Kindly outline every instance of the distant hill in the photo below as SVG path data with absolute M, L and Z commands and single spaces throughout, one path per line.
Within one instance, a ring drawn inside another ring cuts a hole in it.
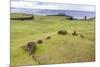
M 20 13 L 11 13 L 10 19 L 11 18 L 19 18 L 24 17 L 28 17 L 32 16 L 32 14 Z

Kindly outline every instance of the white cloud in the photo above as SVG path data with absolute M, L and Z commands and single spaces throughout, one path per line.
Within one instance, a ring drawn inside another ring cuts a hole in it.
M 50 2 L 63 3 L 67 3 L 80 4 L 85 4 L 92 5 L 96 5 L 96 1 L 94 0 L 90 1 L 92 0 L 80 0 L 82 1 L 78 0 L 73 0 L 75 1 L 71 0 L 13 0 L 16 1 L 32 1 L 45 2 Z
M 90 5 L 72 5 L 72 4 L 67 4 L 65 3 L 65 4 L 50 3 L 50 2 L 46 3 L 44 2 L 29 1 L 29 0 L 28 1 L 25 0 L 25 1 L 13 1 L 11 2 L 11 7 L 15 7 L 15 8 L 31 8 L 31 9 L 59 9 L 59 10 L 80 10 L 80 11 L 95 11 L 95 6 L 90 6 Z M 40 1 L 40 0 L 39 1 Z M 42 0 L 41 1 L 42 1 Z
M 79 4 L 85 4 L 92 5 L 96 5 L 96 1 L 94 0 L 90 1 L 92 0 L 73 0 L 75 1 L 71 0 L 15 0 L 18 1 L 32 1 L 45 2 L 51 2 L 62 3 L 66 3 Z
M 33 6 L 32 2 L 28 2 L 20 1 L 12 1 L 11 3 L 11 7 L 20 8 L 33 8 Z

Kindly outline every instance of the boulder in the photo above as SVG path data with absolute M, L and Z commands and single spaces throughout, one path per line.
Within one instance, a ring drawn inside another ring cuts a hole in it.
M 26 46 L 26 50 L 28 51 L 30 55 L 36 50 L 36 43 L 34 42 L 28 42 Z
M 65 30 L 60 30 L 59 29 L 58 34 L 65 35 L 67 34 L 67 31 Z
M 37 42 L 38 44 L 42 44 L 43 42 L 43 40 L 38 40 Z

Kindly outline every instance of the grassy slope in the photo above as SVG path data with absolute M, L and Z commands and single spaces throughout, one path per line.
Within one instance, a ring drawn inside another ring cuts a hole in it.
M 43 39 L 44 41 L 44 43 L 39 45 L 37 43 L 37 49 L 35 53 L 35 56 L 38 61 L 42 64 L 60 63 L 73 62 L 90 61 L 94 61 L 94 53 L 95 48 L 94 41 L 94 20 L 90 21 L 80 20 L 65 20 L 65 17 L 51 16 L 45 16 L 47 17 L 39 16 L 35 16 L 35 18 L 34 20 L 22 21 L 11 20 L 11 65 L 19 65 L 34 64 L 38 64 L 32 57 L 27 54 L 29 53 L 23 52 L 25 51 L 21 48 L 19 48 L 23 45 L 27 44 L 27 42 L 32 41 L 37 41 L 39 39 Z M 76 30 L 79 34 L 83 34 L 85 37 L 85 39 L 83 39 L 78 36 L 76 37 L 71 35 L 71 33 L 74 31 L 72 30 Z M 63 29 L 67 30 L 69 34 L 64 36 L 56 34 L 58 32 L 56 31 L 60 30 Z M 50 36 L 48 35 L 54 35 L 52 36 L 50 40 L 45 40 L 45 37 Z

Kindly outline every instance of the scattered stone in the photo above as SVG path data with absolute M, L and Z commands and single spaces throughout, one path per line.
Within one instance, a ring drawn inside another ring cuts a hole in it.
M 70 17 L 69 20 L 74 20 L 74 18 L 72 17 Z
M 26 51 L 27 51 L 27 50 L 25 45 L 24 45 L 20 47 Z
M 39 64 L 41 64 L 37 58 L 33 55 L 32 56 L 33 60 L 34 60 Z
M 34 42 L 28 42 L 26 46 L 26 49 L 29 53 L 30 56 L 34 51 L 35 53 L 36 47 L 36 43 Z
M 57 34 L 66 35 L 67 33 L 67 31 L 65 30 L 61 30 L 57 32 L 59 33 Z
M 72 34 L 73 36 L 77 36 L 78 35 L 75 30 Z
M 49 36 L 47 37 L 45 38 L 47 39 L 51 39 L 51 37 Z
M 85 38 L 84 35 L 80 35 L 81 38 Z
M 43 40 L 38 40 L 37 42 L 38 44 L 42 44 L 43 42 Z

